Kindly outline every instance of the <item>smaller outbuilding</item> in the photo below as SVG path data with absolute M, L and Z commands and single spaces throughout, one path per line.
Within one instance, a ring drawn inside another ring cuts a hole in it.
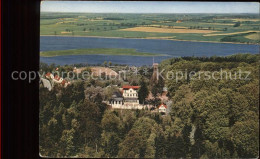
M 167 109 L 167 105 L 166 105 L 162 103 L 162 104 L 159 105 L 158 108 L 159 113 L 166 114 Z

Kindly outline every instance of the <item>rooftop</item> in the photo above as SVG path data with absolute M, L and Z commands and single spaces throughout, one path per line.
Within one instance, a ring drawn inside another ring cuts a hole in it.
M 114 98 L 122 98 L 122 97 L 121 93 L 118 92 L 114 92 L 112 96 Z
M 139 89 L 141 87 L 139 86 L 132 86 L 126 85 L 121 88 L 126 89 L 131 89 L 129 88 L 135 89 Z
M 157 107 L 160 108 L 162 106 L 164 106 L 166 108 L 168 107 L 164 104 L 161 104 Z

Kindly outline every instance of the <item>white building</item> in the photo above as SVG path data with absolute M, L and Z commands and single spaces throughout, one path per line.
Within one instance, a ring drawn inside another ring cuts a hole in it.
M 138 92 L 137 91 L 139 88 L 139 86 L 123 86 L 122 91 L 123 91 L 123 95 L 125 103 L 125 104 L 129 105 L 128 104 L 134 105 L 135 104 L 139 104 L 138 96 Z
M 114 94 L 112 97 L 112 98 L 109 103 L 112 107 L 112 108 L 119 109 L 144 109 L 144 106 L 139 104 L 138 96 L 138 92 L 139 86 L 124 86 L 123 85 L 121 94 L 116 92 Z
M 167 108 L 168 107 L 164 104 L 160 104 L 158 107 L 159 113 L 166 114 Z
M 112 94 L 112 98 L 109 102 L 109 103 L 112 107 L 113 108 L 121 108 L 124 104 L 124 100 L 121 93 L 117 92 L 114 92 L 113 96 Z

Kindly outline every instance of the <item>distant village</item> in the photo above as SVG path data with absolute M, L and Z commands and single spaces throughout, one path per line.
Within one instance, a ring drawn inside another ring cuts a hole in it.
M 142 104 L 139 100 L 138 91 L 140 88 L 140 86 L 132 85 L 124 85 L 121 87 L 114 85 L 121 91 L 119 92 L 114 92 L 109 100 L 103 101 L 105 103 L 112 109 L 144 109 L 149 110 L 152 112 L 158 112 L 162 114 L 163 115 L 167 115 L 171 111 L 170 107 L 172 102 L 168 99 L 167 95 L 167 91 L 168 92 L 166 87 L 164 87 L 162 93 L 157 97 L 160 99 L 161 103 L 155 106 L 151 104 Z M 41 78 L 40 83 L 50 91 L 51 91 L 54 85 L 57 85 L 62 87 L 66 87 L 71 84 L 73 83 L 73 81 L 69 81 L 57 75 L 53 75 L 53 74 L 49 72 L 45 74 L 45 76 Z M 91 72 L 94 77 L 102 76 L 103 74 L 115 76 L 119 76 L 120 71 L 119 73 L 118 73 L 110 68 L 106 67 L 91 67 Z M 156 81 L 157 77 L 158 69 L 158 63 L 153 63 L 153 71 L 152 80 Z M 77 68 L 75 66 L 73 72 L 77 74 L 82 72 L 85 68 L 84 67 L 80 68 Z M 154 98 L 151 92 L 149 92 L 148 97 L 147 95 L 146 100 L 151 100 Z M 129 67 L 130 71 L 131 70 L 137 69 L 134 67 Z M 56 71 L 60 70 L 56 67 Z

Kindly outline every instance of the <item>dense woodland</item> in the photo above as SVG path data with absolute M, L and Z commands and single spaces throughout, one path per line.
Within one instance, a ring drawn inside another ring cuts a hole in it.
M 256 158 L 259 154 L 259 127 L 258 123 L 259 113 L 259 55 L 245 54 L 239 54 L 225 57 L 190 57 L 174 58 L 163 61 L 158 67 L 167 71 L 178 71 L 182 70 L 199 71 L 218 71 L 221 69 L 228 71 L 235 72 L 240 69 L 251 72 L 250 76 L 250 80 L 212 80 L 194 80 L 190 77 L 177 82 L 174 80 L 165 80 L 162 84 L 168 88 L 168 96 L 172 100 L 171 111 L 169 115 L 163 116 L 158 113 L 151 113 L 150 110 L 115 110 L 109 109 L 103 101 L 110 97 L 112 90 L 107 89 L 107 84 L 92 80 L 79 80 L 74 82 L 66 88 L 56 85 L 51 92 L 40 85 L 40 152 L 41 156 L 58 157 L 99 157 L 162 158 Z M 130 84 L 141 85 L 141 94 L 147 95 L 147 87 L 155 96 L 162 90 L 155 90 L 149 81 L 151 74 L 151 70 L 148 75 L 128 80 Z M 52 70 L 56 67 L 42 64 L 42 71 Z M 121 81 L 109 81 L 120 85 L 125 84 Z M 63 66 L 61 68 L 70 70 L 72 66 Z M 160 86 L 155 88 L 163 88 Z

